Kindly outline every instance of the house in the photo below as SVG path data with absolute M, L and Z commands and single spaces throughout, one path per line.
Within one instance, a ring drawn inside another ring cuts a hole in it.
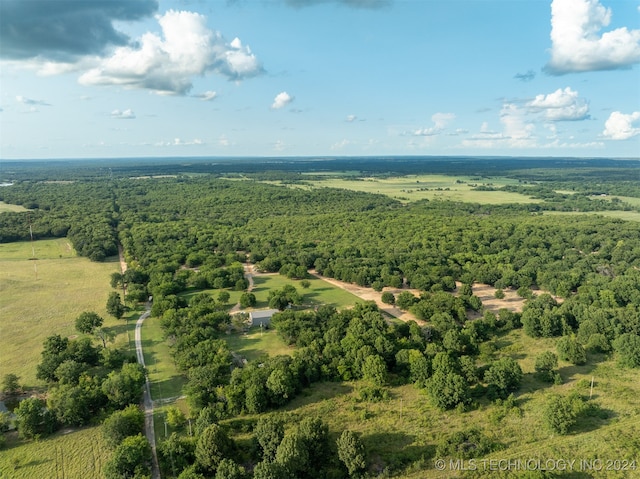
M 256 326 L 269 327 L 271 318 L 274 314 L 280 312 L 276 309 L 269 309 L 265 310 L 252 311 L 249 314 L 251 321 L 251 326 Z

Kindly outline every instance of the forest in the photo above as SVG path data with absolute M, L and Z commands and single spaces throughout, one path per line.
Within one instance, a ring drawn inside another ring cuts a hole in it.
M 482 411 L 496 425 L 522 417 L 527 405 L 523 395 L 539 391 L 543 398 L 538 421 L 550 437 L 577 435 L 625 420 L 639 431 L 638 399 L 627 397 L 614 405 L 592 398 L 571 384 L 570 368 L 612 364 L 622 383 L 640 370 L 640 224 L 601 213 L 640 211 L 640 164 L 637 160 L 337 158 L 321 160 L 109 160 L 57 163 L 6 162 L 1 173 L 0 202 L 22 206 L 27 210 L 0 212 L 0 244 L 46 238 L 68 238 L 77 254 L 99 263 L 122 251 L 129 269 L 112 275 L 109 311 L 116 317 L 152 298 L 151 316 L 159 321 L 177 371 L 184 379 L 187 412 L 171 409 L 174 432 L 156 443 L 162 477 L 197 478 L 496 477 L 482 470 L 436 473 L 434 462 L 437 458 L 477 459 L 509 449 L 508 441 L 481 428 L 465 427 L 450 431 L 433 423 L 428 444 L 418 451 L 387 450 L 353 423 L 339 430 L 323 416 L 298 414 L 287 408 L 322 384 L 355 385 L 355 405 L 389 403 L 400 387 L 412 386 L 432 410 L 464 419 Z M 21 401 L 16 410 L 18 432 L 25 442 L 63 427 L 76 427 L 101 421 L 114 452 L 105 477 L 151 477 L 151 448 L 143 435 L 140 408 L 143 369 L 100 337 L 102 320 L 88 313 L 77 321 L 78 340 L 52 335 L 44 343 L 37 375 L 46 387 L 43 397 Z M 385 178 L 433 173 L 473 181 L 479 194 L 500 191 L 518 194 L 536 201 L 493 204 L 427 199 L 405 202 L 388 195 L 321 186 L 326 178 Z M 296 284 L 269 292 L 269 306 L 278 310 L 270 325 L 291 352 L 243 362 L 225 339 L 231 331 L 243 328 L 232 314 L 228 295 L 238 291 L 240 310 L 250 310 L 255 303 L 244 272 L 247 264 L 258 272 L 280 274 Z M 304 282 L 315 274 L 382 293 L 382 301 L 414 315 L 415 321 L 403 322 L 388 316 L 373 302 L 359 302 L 345 310 L 330 306 L 303 307 Z M 525 301 L 521 311 L 487 309 L 472 288 L 488 284 L 499 298 L 512 291 Z M 640 442 L 622 438 L 617 447 L 626 463 L 609 476 L 594 474 L 581 477 L 634 477 Z M 546 345 L 541 351 L 501 351 L 497 344 L 506 337 L 526 337 L 527 344 Z M 561 477 L 557 471 L 521 471 L 504 477 Z M 12 376 L 7 374 L 3 384 L 9 393 Z M 496 178 L 509 178 L 512 184 L 502 185 Z

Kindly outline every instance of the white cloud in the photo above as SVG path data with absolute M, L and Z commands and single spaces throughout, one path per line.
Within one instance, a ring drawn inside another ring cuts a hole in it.
M 218 97 L 217 92 L 213 91 L 205 91 L 204 93 L 197 95 L 194 97 L 198 98 L 203 101 L 211 101 Z
M 16 97 L 16 101 L 22 104 L 27 105 L 28 105 L 52 106 L 50 104 L 43 100 L 37 100 L 28 98 L 21 95 L 17 95 Z
M 625 140 L 640 135 L 640 111 L 637 111 L 630 114 L 626 114 L 616 111 L 611 113 L 605 124 L 605 128 L 603 132 L 603 136 L 613 140 Z
M 564 89 L 559 89 L 552 93 L 546 95 L 542 94 L 538 95 L 531 101 L 526 104 L 533 112 L 543 112 L 546 119 L 550 121 L 559 121 L 582 120 L 589 118 L 589 106 L 585 99 L 579 98 L 578 91 L 573 91 L 569 86 Z
M 432 136 L 440 134 L 444 130 L 448 124 L 456 118 L 455 114 L 451 113 L 439 113 L 432 115 L 431 119 L 434 123 L 434 126 L 415 130 L 411 133 L 415 136 Z
M 624 68 L 640 61 L 640 30 L 629 30 L 625 27 L 601 33 L 602 29 L 610 24 L 612 11 L 600 4 L 598 0 L 553 0 L 551 7 L 551 39 L 552 43 L 551 58 L 546 68 L 548 72 L 555 74 Z
M 184 146 L 203 145 L 204 143 L 202 140 L 197 138 L 189 141 L 185 141 L 180 138 L 175 137 L 173 141 L 169 141 L 156 143 L 156 146 Z
M 123 110 L 123 111 L 116 109 L 111 112 L 111 117 L 117 119 L 135 119 L 136 117 L 134 112 L 130 109 Z
M 344 148 L 352 143 L 350 141 L 346 139 L 343 139 L 331 145 L 330 149 L 334 151 L 337 150 L 342 150 Z
M 231 143 L 229 139 L 224 134 L 220 136 L 218 140 L 218 145 L 220 146 L 227 147 L 231 145 Z
M 255 55 L 236 38 L 231 43 L 227 43 L 220 33 L 207 29 L 205 16 L 193 12 L 168 10 L 164 15 L 156 17 L 162 29 L 162 36 L 148 32 L 141 36 L 136 46 L 125 46 L 117 48 L 112 56 L 100 60 L 99 65 L 83 74 L 78 81 L 85 85 L 118 85 L 128 88 L 148 89 L 163 94 L 185 94 L 192 88 L 192 76 L 200 76 L 210 71 L 217 73 L 231 80 L 239 80 L 257 75 L 263 71 Z
M 354 122 L 357 118 L 357 116 L 355 115 L 348 115 L 346 119 L 347 122 Z
M 271 106 L 272 109 L 280 109 L 291 103 L 294 99 L 294 97 L 290 95 L 285 91 L 277 94 Z
M 470 139 L 467 139 L 462 142 L 462 146 L 470 146 L 482 148 L 523 148 L 536 146 L 536 140 L 534 134 L 536 126 L 526 120 L 527 111 L 512 103 L 505 103 L 500 112 L 500 121 L 502 125 L 502 131 L 496 131 L 492 130 L 487 122 L 482 123 L 479 133 L 472 135 Z

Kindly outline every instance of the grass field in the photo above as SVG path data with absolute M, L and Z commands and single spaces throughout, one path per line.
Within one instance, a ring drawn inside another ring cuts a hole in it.
M 9 373 L 17 374 L 21 379 L 21 384 L 29 388 L 42 385 L 35 378 L 36 366 L 40 360 L 40 353 L 43 341 L 50 335 L 72 336 L 76 334 L 74 323 L 77 316 L 84 311 L 94 311 L 105 319 L 105 326 L 120 334 L 115 338 L 118 344 L 126 340 L 126 332 L 121 321 L 116 320 L 107 315 L 105 308 L 108 295 L 111 290 L 109 283 L 111 273 L 118 271 L 119 263 L 115 260 L 103 263 L 94 263 L 85 258 L 78 257 L 66 239 L 35 241 L 33 246 L 27 242 L 0 244 L 0 344 L 1 366 L 0 376 Z M 31 260 L 34 250 L 37 260 Z
M 20 205 L 7 204 L 7 203 L 0 201 L 0 213 L 5 212 L 21 212 L 28 211 L 27 209 Z
M 230 334 L 224 337 L 230 349 L 250 361 L 266 356 L 287 355 L 291 355 L 294 349 L 286 345 L 278 335 L 274 329 L 265 330 L 261 332 L 259 328 L 255 327 L 250 330 L 247 334 L 239 333 Z
M 0 455 L 0 479 L 31 479 L 35 478 L 50 479 L 67 478 L 100 479 L 104 477 L 103 468 L 111 453 L 103 441 L 100 425 L 72 431 L 64 430 L 46 438 L 25 443 L 19 442 L 16 438 L 14 433 L 10 435 L 6 446 Z
M 559 385 L 545 385 L 532 376 L 535 357 L 544 350 L 555 350 L 555 339 L 536 340 L 525 336 L 520 329 L 496 340 L 496 356 L 511 356 L 519 362 L 525 374 L 521 389 L 516 395 L 518 411 L 503 411 L 483 398 L 475 408 L 468 412 L 440 411 L 432 406 L 424 393 L 411 385 L 391 387 L 389 400 L 374 403 L 360 402 L 357 391 L 364 386 L 363 382 L 317 384 L 284 408 L 288 412 L 291 425 L 308 415 L 317 415 L 327 422 L 334 436 L 347 429 L 360 433 L 368 453 L 370 467 L 379 471 L 388 467 L 402 479 L 462 477 L 459 471 L 434 469 L 435 451 L 439 441 L 455 432 L 475 428 L 502 445 L 502 449 L 485 457 L 493 459 L 534 459 L 619 460 L 639 460 L 640 454 L 640 370 L 619 370 L 612 361 L 576 367 L 561 361 L 558 369 L 565 383 Z M 541 421 L 546 399 L 550 393 L 565 394 L 572 390 L 588 398 L 592 376 L 594 380 L 593 402 L 600 406 L 609 418 L 589 418 L 567 436 L 552 434 Z M 627 472 L 605 471 L 566 477 L 587 478 L 633 478 L 639 475 L 638 470 Z M 517 475 L 496 476 L 492 470 L 481 477 L 521 477 Z
M 547 215 L 599 215 L 607 217 L 616 218 L 627 221 L 633 221 L 640 222 L 640 212 L 632 211 L 623 211 L 613 210 L 611 211 L 585 212 L 565 212 L 545 211 L 544 214 Z
M 503 186 L 509 184 L 518 184 L 517 180 L 498 177 L 485 178 L 457 177 L 442 175 L 410 175 L 401 177 L 381 178 L 366 177 L 356 180 L 348 178 L 329 178 L 325 180 L 315 180 L 309 182 L 318 187 L 325 187 L 340 188 L 371 193 L 383 194 L 404 202 L 410 202 L 423 199 L 434 200 L 445 200 L 471 202 L 483 204 L 534 203 L 539 201 L 520 194 L 500 191 L 473 191 L 474 186 L 484 185 Z

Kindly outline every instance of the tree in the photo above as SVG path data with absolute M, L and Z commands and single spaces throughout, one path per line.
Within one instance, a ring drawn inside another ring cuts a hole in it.
M 284 468 L 279 462 L 273 462 L 263 461 L 255 465 L 253 472 L 253 479 L 288 479 Z
M 179 471 L 188 470 L 189 466 L 193 464 L 195 460 L 195 446 L 196 442 L 194 437 L 190 436 L 183 436 L 173 432 L 166 438 L 158 443 L 158 459 L 163 470 L 169 471 L 173 471 L 174 475 Z M 197 477 L 204 479 L 203 475 Z
M 9 373 L 4 376 L 2 382 L 2 391 L 4 395 L 8 396 L 12 396 L 18 394 L 21 389 L 19 382 L 20 377 L 15 374 Z
M 541 380 L 545 382 L 555 382 L 559 373 L 553 371 L 558 365 L 558 359 L 557 355 L 550 351 L 546 351 L 536 357 L 535 366 L 536 376 Z
M 262 456 L 265 461 L 273 461 L 275 458 L 277 449 L 284 436 L 284 421 L 281 419 L 272 415 L 270 416 L 263 416 L 259 418 L 254 431 L 257 441 L 262 449 Z
M 40 434 L 53 432 L 56 427 L 55 417 L 46 407 L 45 401 L 37 398 L 28 398 L 19 402 L 14 412 L 16 416 L 16 423 L 19 437 L 27 439 L 31 439 Z
M 215 472 L 222 460 L 229 457 L 233 452 L 235 448 L 235 443 L 229 437 L 225 430 L 216 424 L 212 424 L 205 428 L 196 443 L 195 456 L 198 463 L 202 468 L 211 472 Z
M 354 476 L 364 471 L 366 467 L 366 460 L 364 447 L 359 437 L 354 433 L 346 429 L 340 436 L 337 441 L 338 456 L 347 469 L 350 476 Z
M 549 397 L 543 414 L 543 418 L 548 427 L 553 431 L 559 434 L 567 434 L 572 427 L 576 424 L 578 415 L 585 410 L 586 406 L 583 400 L 576 394 L 572 394 L 568 396 L 553 395 Z
M 640 367 L 640 337 L 631 333 L 626 333 L 619 336 L 613 343 L 614 348 L 617 354 L 619 364 L 625 367 Z
M 505 399 L 509 393 L 518 389 L 523 375 L 522 369 L 516 361 L 508 357 L 503 357 L 491 365 L 489 369 L 485 372 L 484 379 L 487 382 L 490 396 L 497 397 Z
M 179 428 L 183 427 L 187 420 L 184 413 L 176 406 L 171 406 L 167 408 L 167 413 L 166 420 L 168 425 L 175 429 L 179 429 Z
M 362 371 L 364 379 L 371 381 L 374 385 L 383 386 L 387 381 L 387 370 L 385 361 L 379 354 L 373 354 L 366 357 L 362 366 Z
M 557 346 L 558 356 L 562 359 L 570 362 L 576 365 L 581 365 L 586 363 L 586 353 L 584 348 L 574 337 L 564 336 L 558 339 Z
M 113 448 L 120 444 L 126 437 L 138 435 L 142 432 L 144 425 L 144 414 L 137 405 L 128 405 L 124 410 L 114 412 L 103 422 L 102 429 L 103 436 L 107 445 Z
M 300 281 L 300 285 L 301 285 L 303 289 L 307 289 L 311 286 L 311 282 L 307 279 L 304 279 Z M 305 272 L 306 274 L 306 271 Z
M 152 452 L 148 440 L 141 434 L 134 436 L 125 437 L 121 443 L 115 449 L 112 456 L 105 465 L 104 472 L 106 479 L 117 479 L 135 477 L 135 478 L 150 477 Z
M 140 365 L 136 363 L 124 363 L 120 371 L 112 371 L 107 377 L 102 384 L 102 390 L 112 404 L 118 408 L 123 408 L 130 404 L 135 404 L 139 403 L 142 395 L 142 388 L 145 382 L 145 377 L 144 368 Z
M 386 291 L 382 293 L 381 297 L 381 301 L 386 304 L 394 305 L 396 301 L 395 298 L 394 294 L 389 291 Z
M 119 320 L 123 315 L 125 311 L 125 306 L 122 304 L 120 294 L 116 292 L 111 292 L 108 297 L 106 305 L 106 309 L 109 314 Z
M 417 299 L 411 292 L 407 291 L 403 291 L 395 298 L 395 303 L 400 309 L 404 310 L 408 310 L 411 306 L 415 304 Z
M 217 300 L 221 303 L 223 304 L 227 304 L 230 298 L 230 293 L 227 291 L 220 291 L 218 294 Z
M 78 332 L 86 334 L 90 334 L 97 328 L 101 327 L 104 320 L 97 313 L 93 312 L 83 312 L 76 318 L 75 323 L 75 328 Z
M 250 292 L 244 292 L 240 297 L 240 304 L 242 308 L 246 308 L 253 307 L 256 305 L 257 301 L 255 294 L 254 294 Z
M 215 479 L 242 479 L 245 477 L 245 473 L 244 468 L 241 467 L 232 460 L 225 458 L 220 463 L 216 472 Z
M 290 477 L 300 477 L 309 467 L 309 451 L 305 440 L 298 430 L 286 434 L 277 449 L 276 456 L 276 462 L 279 463 Z
M 427 382 L 427 390 L 434 404 L 439 408 L 443 410 L 451 409 L 461 404 L 465 404 L 469 399 L 469 388 L 467 383 L 461 375 L 454 372 L 445 372 L 437 370 Z

